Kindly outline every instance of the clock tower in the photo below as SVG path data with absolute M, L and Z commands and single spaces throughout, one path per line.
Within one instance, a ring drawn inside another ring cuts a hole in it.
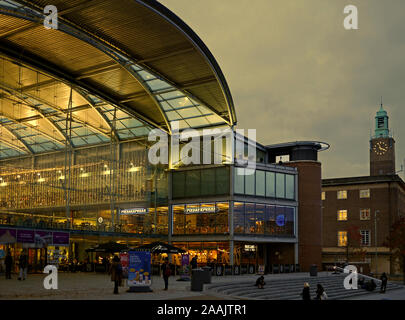
M 386 175 L 395 174 L 395 141 L 390 133 L 388 122 L 389 118 L 381 102 L 381 106 L 375 117 L 375 129 L 374 136 L 371 137 L 370 144 L 370 176 Z

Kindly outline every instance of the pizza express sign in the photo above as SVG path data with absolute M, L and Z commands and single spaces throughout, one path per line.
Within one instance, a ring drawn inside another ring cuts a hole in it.
M 132 208 L 128 209 L 121 209 L 120 211 L 120 215 L 128 215 L 141 214 L 145 214 L 149 212 L 149 209 L 147 208 Z
M 194 206 L 192 207 L 186 207 L 185 213 L 188 214 L 208 213 L 215 213 L 217 212 L 217 208 L 214 206 L 198 207 L 194 207 Z

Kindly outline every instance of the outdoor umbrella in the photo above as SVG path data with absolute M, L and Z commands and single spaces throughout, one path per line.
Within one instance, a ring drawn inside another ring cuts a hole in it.
M 127 245 L 114 242 L 106 242 L 108 243 L 98 244 L 97 246 L 90 248 L 86 249 L 86 252 L 100 252 L 113 253 L 123 251 L 128 249 Z
M 168 244 L 161 242 L 155 242 L 153 243 L 134 248 L 134 250 L 141 251 L 149 251 L 152 253 L 160 254 L 161 253 L 171 253 L 176 254 L 181 253 L 185 253 L 186 251 L 180 248 L 175 247 L 169 244 Z

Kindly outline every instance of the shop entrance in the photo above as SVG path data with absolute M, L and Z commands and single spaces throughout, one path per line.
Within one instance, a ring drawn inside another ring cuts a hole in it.
M 42 273 L 47 263 L 47 249 L 45 248 L 29 248 L 28 251 L 28 263 L 30 267 L 30 268 L 29 272 L 36 273 Z

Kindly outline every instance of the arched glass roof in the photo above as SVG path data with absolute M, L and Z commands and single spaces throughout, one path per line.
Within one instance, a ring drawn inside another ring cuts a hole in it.
M 231 95 L 221 71 L 212 55 L 195 33 L 170 11 L 156 1 L 135 1 L 95 0 L 91 1 L 73 0 L 68 1 L 56 0 L 51 3 L 58 8 L 58 30 L 48 30 L 43 25 L 45 1 L 0 0 L 0 158 L 64 149 L 67 145 L 77 147 L 117 140 L 137 139 L 146 135 L 154 127 L 171 133 L 173 121 L 178 121 L 180 129 L 197 128 L 236 124 L 236 118 Z

